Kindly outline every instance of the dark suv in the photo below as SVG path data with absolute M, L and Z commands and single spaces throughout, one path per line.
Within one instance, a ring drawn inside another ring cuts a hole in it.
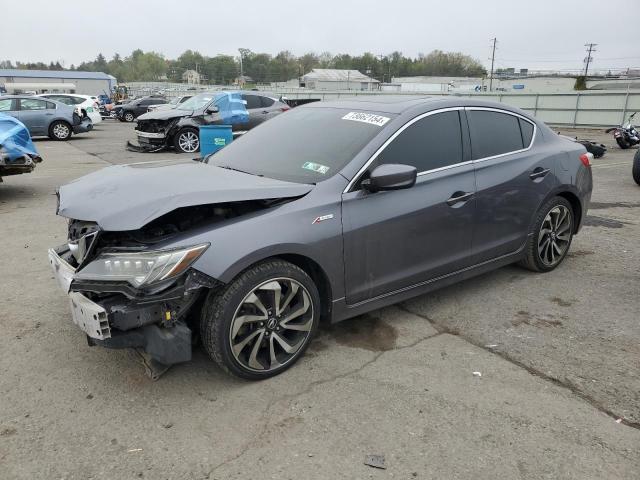
M 164 96 L 150 96 L 134 100 L 128 103 L 116 106 L 114 110 L 116 118 L 123 122 L 132 122 L 141 115 L 147 112 L 148 108 L 153 105 L 166 104 L 168 101 Z
M 108 167 L 60 188 L 58 214 L 70 219 L 68 243 L 48 253 L 57 279 L 71 297 L 73 321 L 88 335 L 90 342 L 112 348 L 139 347 L 156 364 L 166 365 L 191 358 L 192 335 L 199 335 L 206 351 L 223 369 L 245 378 L 260 379 L 280 373 L 301 357 L 320 321 L 337 322 L 515 262 L 535 272 L 547 272 L 561 265 L 586 216 L 592 189 L 591 156 L 583 146 L 558 136 L 544 124 L 515 107 L 454 97 L 386 98 L 321 102 L 298 107 L 260 126 L 210 157 L 208 163 L 181 160 Z

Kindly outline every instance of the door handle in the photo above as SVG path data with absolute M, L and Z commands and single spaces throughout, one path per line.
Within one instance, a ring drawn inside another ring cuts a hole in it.
M 548 168 L 536 167 L 529 176 L 531 180 L 536 180 L 536 179 L 545 177 L 550 171 Z
M 446 201 L 447 205 L 452 206 L 452 207 L 457 204 L 463 203 L 470 199 L 474 194 L 473 192 L 469 192 L 457 191 Z
M 262 114 L 267 114 L 270 112 L 266 110 L 264 110 L 263 109 Z

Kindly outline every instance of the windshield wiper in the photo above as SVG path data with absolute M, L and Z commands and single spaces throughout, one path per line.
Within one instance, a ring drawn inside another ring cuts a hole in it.
M 226 165 L 224 166 L 218 165 L 219 168 L 221 168 L 235 171 L 243 173 L 260 177 L 263 177 L 264 175 L 257 174 L 245 171 Z

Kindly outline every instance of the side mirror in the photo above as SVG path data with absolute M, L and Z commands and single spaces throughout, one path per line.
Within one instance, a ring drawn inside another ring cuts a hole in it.
M 417 176 L 417 171 L 415 167 L 401 164 L 384 164 L 377 167 L 371 172 L 370 177 L 362 182 L 363 188 L 370 192 L 386 191 L 391 190 L 396 190 L 410 188 L 415 184 Z
M 219 107 L 215 105 L 211 105 L 206 109 L 206 113 L 211 114 L 219 112 Z

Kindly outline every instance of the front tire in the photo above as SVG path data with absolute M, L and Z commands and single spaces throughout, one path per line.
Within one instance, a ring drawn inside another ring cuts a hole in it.
M 55 121 L 50 125 L 49 130 L 49 136 L 52 140 L 61 141 L 68 141 L 72 134 L 72 129 L 69 123 L 62 121 Z
M 538 272 L 547 272 L 556 268 L 564 259 L 571 245 L 574 229 L 574 214 L 570 203 L 562 197 L 554 197 L 545 203 L 538 212 L 529 233 L 525 250 L 525 257 L 519 264 L 530 270 Z
M 634 156 L 632 171 L 632 175 L 635 182 L 639 185 L 640 185 L 640 150 L 637 150 Z
M 135 117 L 133 113 L 131 112 L 125 112 L 123 117 L 125 121 L 129 123 L 134 121 L 135 119 Z
M 194 153 L 200 150 L 199 132 L 194 128 L 184 128 L 177 133 L 174 138 L 174 146 L 177 152 L 182 153 Z
M 212 291 L 205 301 L 200 322 L 200 330 L 203 346 L 211 358 L 227 372 L 242 378 L 253 380 L 265 379 L 281 373 L 293 365 L 302 355 L 308 346 L 318 326 L 320 314 L 320 298 L 316 285 L 304 271 L 291 263 L 280 260 L 272 260 L 254 266 L 246 270 L 220 291 Z

